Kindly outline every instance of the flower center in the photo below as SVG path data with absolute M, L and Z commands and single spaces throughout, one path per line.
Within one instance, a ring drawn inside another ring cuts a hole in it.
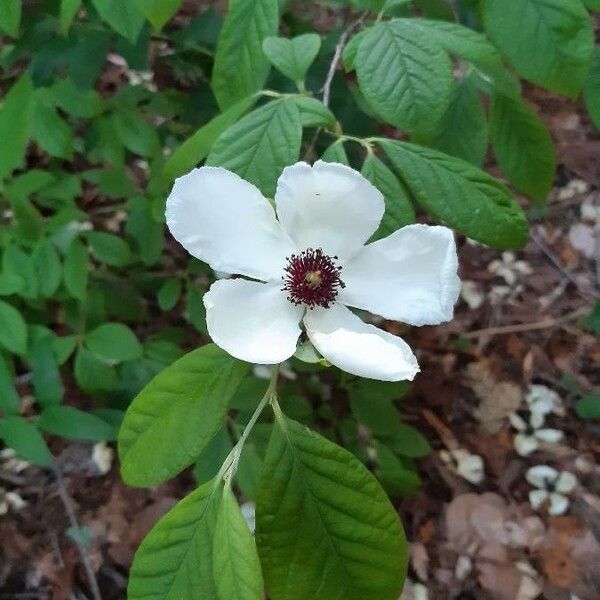
M 282 289 L 288 293 L 287 299 L 295 305 L 305 304 L 311 309 L 317 306 L 328 308 L 338 295 L 340 289 L 346 286 L 340 278 L 340 272 L 342 267 L 336 264 L 337 256 L 331 257 L 323 253 L 322 249 L 314 249 L 310 248 L 297 255 L 293 254 L 287 258 L 287 262 L 282 279 L 284 283 Z

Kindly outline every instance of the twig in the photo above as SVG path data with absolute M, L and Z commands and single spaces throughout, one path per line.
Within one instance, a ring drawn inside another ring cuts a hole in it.
M 593 289 L 584 289 L 575 279 L 569 270 L 564 267 L 556 256 L 548 246 L 540 235 L 538 235 L 538 231 L 534 230 L 531 233 L 531 237 L 534 242 L 540 249 L 559 272 L 578 289 L 580 293 L 600 299 L 600 292 Z
M 72 500 L 66 488 L 62 475 L 58 466 L 54 463 L 54 472 L 56 479 L 58 491 L 70 524 L 73 529 L 78 530 L 80 529 L 74 509 Z M 84 546 L 76 540 L 76 544 L 88 579 L 92 596 L 94 600 L 102 600 L 101 594 L 88 552 Z
M 585 315 L 589 312 L 589 307 L 580 307 L 580 308 L 562 317 L 552 318 L 530 323 L 524 323 L 493 327 L 472 331 L 462 335 L 461 337 L 467 339 L 472 339 L 480 337 L 511 334 L 544 329 L 562 325 Z
M 436 432 L 448 450 L 455 450 L 459 448 L 459 444 L 453 433 L 433 412 L 428 409 L 423 409 L 422 414 L 426 420 Z
M 323 94 L 322 101 L 325 106 L 329 105 L 332 82 L 340 60 L 343 51 L 348 39 L 351 34 L 363 21 L 369 12 L 364 12 L 359 18 L 354 21 L 345 29 L 337 43 L 335 48 L 334 55 L 330 64 L 329 68 L 322 90 Z
M 328 70 L 325 81 L 320 91 L 322 92 L 322 101 L 325 106 L 329 105 L 332 83 L 344 48 L 351 33 L 360 25 L 369 12 L 364 12 L 358 19 L 353 22 L 345 29 L 337 43 L 335 48 L 333 57 Z M 313 156 L 317 140 L 322 131 L 322 127 L 318 127 L 315 132 L 304 154 L 305 160 L 311 160 Z

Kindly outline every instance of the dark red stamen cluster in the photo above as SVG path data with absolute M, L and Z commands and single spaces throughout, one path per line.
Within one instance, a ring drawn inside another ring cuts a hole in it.
M 336 298 L 340 288 L 344 288 L 345 284 L 340 278 L 341 267 L 336 264 L 337 256 L 331 257 L 323 253 L 321 248 L 316 249 L 309 248 L 298 255 L 294 254 L 287 258 L 287 262 L 283 278 L 284 284 L 282 290 L 288 292 L 288 300 L 296 305 L 305 304 L 311 309 L 318 305 L 327 309 Z

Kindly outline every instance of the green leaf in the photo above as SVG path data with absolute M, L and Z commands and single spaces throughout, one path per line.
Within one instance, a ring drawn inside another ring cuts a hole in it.
M 476 86 L 472 77 L 468 77 L 456 83 L 450 105 L 439 123 L 433 136 L 426 139 L 426 145 L 471 163 L 479 167 L 483 164 L 487 150 L 488 142 L 488 124 L 485 112 Z
M 224 110 L 243 98 L 260 90 L 265 82 L 270 66 L 263 53 L 262 46 L 264 39 L 277 34 L 279 12 L 277 3 L 272 0 L 230 0 L 228 13 L 222 28 L 216 51 L 211 84 L 219 105 Z
M 325 162 L 330 162 L 342 164 L 349 166 L 349 162 L 348 157 L 344 148 L 343 140 L 337 140 L 328 147 L 322 155 L 321 160 Z
M 381 487 L 365 467 L 349 452 L 288 418 L 280 416 L 275 424 L 265 460 L 262 482 L 258 494 L 256 515 L 257 525 L 256 538 L 267 589 L 272 600 L 333 600 L 396 600 L 401 592 L 407 565 L 406 546 L 402 527 L 395 511 Z
M 128 484 L 138 486 L 150 486 L 168 479 L 192 463 L 207 445 L 222 425 L 228 403 L 248 369 L 248 365 L 235 360 L 212 343 L 188 354 L 171 365 L 154 378 L 134 400 L 127 411 L 119 436 L 119 449 L 122 476 Z M 164 448 L 169 448 L 169 452 L 164 452 Z
M 290 39 L 277 37 L 268 37 L 263 42 L 263 51 L 273 66 L 285 76 L 298 84 L 302 87 L 306 73 L 318 54 L 321 44 L 321 39 L 319 35 L 315 33 L 307 33 Z
M 49 334 L 33 340 L 29 354 L 28 360 L 32 369 L 32 379 L 36 400 L 39 404 L 44 406 L 61 402 L 64 390 L 56 356 L 55 355 L 53 345 L 53 337 Z
M 99 115 L 102 111 L 103 107 L 103 101 L 99 94 L 94 89 L 83 90 L 79 89 L 71 79 L 62 79 L 55 82 L 49 91 L 51 98 L 55 105 L 65 112 L 72 116 L 80 118 L 92 118 Z
M 78 239 L 74 239 L 69 246 L 65 255 L 64 268 L 64 279 L 66 288 L 72 296 L 80 300 L 85 299 L 87 287 L 89 263 L 89 259 L 87 249 Z
M 32 137 L 44 151 L 46 151 L 49 155 L 67 160 L 71 160 L 73 156 L 73 142 L 74 138 L 70 127 L 65 120 L 62 119 L 55 107 L 44 98 L 45 94 L 38 97 L 33 123 Z
M 589 394 L 581 397 L 576 404 L 576 411 L 579 417 L 586 419 L 596 419 L 600 418 L 600 395 L 596 394 Z
M 116 439 L 116 429 L 96 415 L 68 406 L 57 405 L 45 408 L 38 419 L 37 424 L 45 432 L 68 439 L 83 440 L 98 442 Z
M 18 416 L 9 416 L 0 422 L 0 436 L 9 447 L 15 450 L 19 456 L 31 463 L 39 466 L 48 467 L 52 465 L 52 457 L 44 440 L 37 428 L 28 421 Z
M 302 127 L 315 127 L 319 126 L 328 128 L 335 131 L 337 125 L 337 121 L 333 113 L 319 100 L 306 96 L 297 95 L 288 98 L 287 101 L 295 103 L 300 113 L 300 119 Z
M 60 25 L 59 29 L 61 34 L 65 37 L 71 27 L 72 23 L 80 8 L 82 0 L 61 0 L 60 4 L 59 21 Z
M 153 209 L 152 200 L 142 197 L 135 197 L 129 199 L 127 203 L 128 216 L 125 227 L 127 234 L 133 239 L 136 251 L 144 264 L 148 266 L 156 264 L 161 258 L 164 245 L 164 226 L 162 222 L 157 222 L 153 215 Z
M 188 321 L 201 333 L 208 333 L 206 321 L 206 312 L 203 301 L 203 291 L 201 292 L 196 284 L 192 281 L 188 281 L 187 286 L 187 295 L 186 300 L 185 315 Z
M 584 97 L 587 109 L 597 129 L 600 131 L 600 47 L 596 47 L 594 51 L 592 63 L 584 86 Z
M 119 323 L 104 323 L 95 329 L 85 334 L 85 342 L 89 350 L 98 357 L 111 361 L 124 361 L 133 360 L 140 357 L 142 352 L 142 348 L 135 334 L 130 328 L 123 324 Z
M 37 244 L 32 253 L 32 260 L 38 276 L 40 294 L 47 298 L 51 298 L 56 292 L 62 279 L 62 267 L 58 253 L 51 241 L 46 239 Z
M 180 278 L 173 278 L 166 280 L 159 290 L 157 298 L 159 306 L 163 311 L 168 311 L 174 308 L 180 299 L 182 290 L 182 282 Z
M 0 345 L 11 352 L 20 355 L 24 355 L 27 350 L 27 326 L 23 317 L 19 311 L 11 305 L 3 301 L 0 301 L 0 339 Z
M 359 85 L 367 101 L 384 120 L 408 132 L 427 131 L 441 118 L 450 100 L 452 81 L 452 66 L 448 56 L 441 46 L 415 29 L 405 20 L 394 20 L 380 23 L 371 28 L 360 44 L 356 58 L 356 67 Z
M 527 220 L 520 206 L 502 183 L 470 164 L 437 151 L 404 142 L 380 139 L 377 141 L 382 147 L 413 197 L 436 218 L 447 223 L 451 227 L 480 242 L 498 248 L 520 248 L 525 244 L 528 234 Z
M 22 13 L 22 0 L 2 0 L 0 3 L 0 27 L 4 32 L 13 37 L 18 37 Z
M 6 413 L 17 413 L 21 403 L 20 398 L 14 386 L 14 378 L 12 373 L 9 369 L 5 358 L 0 355 L 0 408 Z
M 545 202 L 552 186 L 556 170 L 556 159 L 551 136 L 544 123 L 533 109 L 523 101 L 509 98 L 500 94 L 494 94 L 491 99 L 490 122 L 490 132 L 495 156 L 503 173 L 517 189 L 538 202 Z
M 226 485 L 223 493 L 214 534 L 213 558 L 212 562 L 218 600 L 263 600 L 264 596 L 262 575 L 261 568 L 254 541 L 243 516 L 230 486 Z
M 362 175 L 384 194 L 385 212 L 379 227 L 373 239 L 380 239 L 389 235 L 400 228 L 416 221 L 414 209 L 402 185 L 392 171 L 378 158 L 372 153 L 368 153 L 361 170 Z
M 118 33 L 128 39 L 131 44 L 135 44 L 144 23 L 144 15 L 140 12 L 135 3 L 130 0 L 126 2 L 122 0 L 91 0 L 102 19 L 113 29 Z
M 132 260 L 132 256 L 130 248 L 124 240 L 116 235 L 104 232 L 91 231 L 85 234 L 93 256 L 99 261 L 111 266 L 118 267 L 123 267 L 128 265 Z
M 595 304 L 593 309 L 590 314 L 585 317 L 582 322 L 583 326 L 589 331 L 597 335 L 600 335 L 600 299 Z
M 359 45 L 369 32 L 369 28 L 366 28 L 352 36 L 346 45 L 342 54 L 342 62 L 345 70 L 349 72 L 355 70 L 356 66 L 356 58 L 358 51 Z
M 35 112 L 35 92 L 29 75 L 25 74 L 13 85 L 2 100 L 0 111 L 0 138 L 2 142 L 0 146 L 0 181 L 22 164 L 30 134 Z
M 141 12 L 150 22 L 156 31 L 160 32 L 165 24 L 176 14 L 183 0 L 135 0 L 135 3 Z
M 254 184 L 269 198 L 274 194 L 276 182 L 284 167 L 293 163 L 298 159 L 302 135 L 302 128 L 298 108 L 294 102 L 283 100 L 275 100 L 251 112 L 221 135 L 211 151 L 206 164 L 223 167 L 232 171 Z
M 505 94 L 514 97 L 520 97 L 520 86 L 518 81 L 504 68 L 501 56 L 493 45 L 489 42 L 485 36 L 464 26 L 445 21 L 422 19 L 404 19 L 403 21 L 422 36 L 432 40 L 450 53 L 472 64 L 501 91 Z
M 6 247 L 3 257 L 3 261 L 4 275 L 9 274 L 9 276 L 16 276 L 20 278 L 22 283 L 18 291 L 21 296 L 27 299 L 34 299 L 38 297 L 39 291 L 39 284 L 37 274 L 31 256 L 25 252 L 16 244 L 12 243 Z
M 377 464 L 376 475 L 386 490 L 391 494 L 395 496 L 402 496 L 411 495 L 418 491 L 421 485 L 421 481 L 417 473 L 407 465 L 385 444 L 376 441 L 375 448 Z
M 160 140 L 155 128 L 140 114 L 138 109 L 121 108 L 112 115 L 113 122 L 116 133 L 127 150 L 135 154 L 145 157 L 149 157 L 153 156 L 160 151 Z
M 153 528 L 141 544 L 135 556 L 130 572 L 127 596 L 129 600 L 218 600 L 218 596 L 213 577 L 212 551 L 213 547 L 213 533 L 216 525 L 221 497 L 220 491 L 212 480 L 194 491 L 172 508 Z
M 75 360 L 74 371 L 77 383 L 82 390 L 89 393 L 97 393 L 109 391 L 116 389 L 119 385 L 119 381 L 114 366 L 93 354 L 86 348 L 82 346 L 78 348 Z
M 584 5 L 590 10 L 595 11 L 600 11 L 600 0 L 583 0 Z
M 223 112 L 201 127 L 176 150 L 168 159 L 163 168 L 162 180 L 165 184 L 170 183 L 173 179 L 186 173 L 201 162 L 208 154 L 216 141 L 221 134 L 239 120 L 242 115 L 253 105 L 256 99 L 253 95 L 241 100 Z
M 593 28 L 588 14 L 580 0 L 482 0 L 483 23 L 487 33 L 504 55 L 512 62 L 516 69 L 525 79 L 554 91 L 573 97 L 577 96 L 585 80 L 593 47 Z

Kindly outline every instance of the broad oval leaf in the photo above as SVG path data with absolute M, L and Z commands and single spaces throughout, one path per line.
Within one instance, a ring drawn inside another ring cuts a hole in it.
M 3 98 L 0 108 L 0 139 L 4 141 L 0 146 L 0 179 L 4 178 L 11 173 L 13 169 L 21 166 L 33 124 L 36 104 L 36 96 L 31 79 L 26 73 L 11 87 Z
M 517 100 L 498 94 L 493 94 L 491 104 L 490 130 L 495 157 L 503 173 L 518 190 L 539 202 L 545 201 L 553 184 L 556 168 L 556 159 L 551 136 L 544 123 L 533 109 L 521 100 Z
M 275 424 L 267 452 L 257 502 L 257 525 L 256 538 L 267 589 L 272 600 L 396 600 L 401 592 L 407 567 L 406 545 L 400 521 L 386 494 L 368 470 L 349 452 L 287 417 L 280 416 Z
M 52 462 L 52 456 L 40 432 L 32 423 L 19 416 L 12 415 L 0 422 L 0 438 L 20 456 L 29 462 L 40 466 L 47 467 L 51 466 Z
M 84 339 L 87 346 L 92 353 L 107 360 L 116 361 L 124 361 L 133 360 L 140 357 L 142 353 L 142 347 L 135 334 L 129 327 L 121 323 L 104 323 L 86 334 Z
M 140 12 L 150 21 L 156 31 L 160 31 L 165 24 L 175 15 L 181 5 L 183 0 L 133 0 Z
M 103 20 L 113 29 L 118 33 L 128 39 L 131 44 L 135 44 L 144 23 L 144 17 L 137 7 L 135 2 L 131 0 L 125 2 L 122 0 L 91 0 L 94 6 Z
M 20 311 L 6 302 L 0 300 L 0 345 L 11 352 L 20 355 L 24 355 L 27 350 L 27 325 Z
M 337 163 L 349 166 L 349 160 L 346 152 L 344 146 L 344 140 L 338 139 L 327 148 L 323 153 L 321 159 L 322 161 L 327 162 Z
M 487 33 L 501 51 L 513 64 L 518 72 L 526 79 L 554 91 L 575 97 L 581 89 L 587 72 L 593 47 L 593 30 L 590 18 L 580 0 L 482 0 L 483 23 Z
M 314 33 L 307 33 L 291 39 L 276 37 L 269 37 L 264 40 L 263 45 L 263 51 L 273 66 L 287 77 L 297 83 L 302 83 L 310 66 L 315 59 L 319 51 L 321 44 L 321 40 L 318 34 Z
M 128 600 L 218 600 L 213 576 L 212 558 L 213 538 L 223 488 L 215 485 L 214 481 L 209 481 L 190 494 L 171 509 L 154 527 L 142 543 L 136 554 L 131 568 L 128 589 Z
M 420 32 L 422 36 L 433 40 L 441 46 L 448 52 L 472 64 L 503 93 L 518 98 L 520 94 L 520 86 L 518 81 L 503 67 L 501 55 L 485 36 L 467 27 L 446 21 L 426 19 L 404 19 L 408 26 Z
M 87 286 L 89 270 L 89 257 L 86 247 L 78 239 L 74 239 L 70 244 L 66 252 L 65 256 L 63 277 L 68 292 L 74 297 L 80 300 L 85 299 L 87 291 Z
M 528 234 L 527 221 L 522 209 L 504 185 L 483 171 L 466 162 L 434 150 L 403 142 L 384 139 L 377 139 L 414 198 L 436 218 L 445 222 L 451 227 L 480 242 L 498 248 L 520 248 L 525 244 Z
M 83 411 L 72 407 L 60 405 L 45 407 L 38 420 L 38 425 L 43 431 L 69 439 L 87 440 L 97 442 L 115 439 L 115 428 L 99 417 L 89 412 Z
M 404 188 L 394 173 L 377 157 L 373 153 L 369 153 L 364 162 L 360 173 L 384 194 L 385 212 L 379 227 L 373 237 L 377 239 L 383 238 L 404 226 L 415 222 L 416 218 L 413 206 Z
M 456 83 L 450 104 L 444 115 L 438 124 L 434 135 L 424 140 L 426 145 L 456 157 L 461 158 L 479 167 L 483 164 L 488 146 L 488 124 L 484 108 L 477 88 L 472 77 L 467 77 Z
M 270 65 L 263 52 L 262 45 L 264 38 L 277 34 L 279 15 L 278 1 L 270 0 L 230 0 L 228 13 L 219 37 L 212 74 L 212 87 L 220 108 L 225 109 L 247 96 L 260 90 L 269 72 Z
M 366 36 L 361 40 L 356 58 L 356 67 L 359 85 L 367 101 L 380 116 L 390 123 L 408 132 L 429 130 L 443 114 L 450 99 L 452 80 L 452 66 L 448 56 L 442 47 L 433 40 L 424 36 L 403 19 L 380 23 L 371 28 Z
M 300 116 L 296 103 L 289 100 L 275 100 L 251 112 L 226 131 L 219 137 L 205 164 L 223 167 L 232 171 L 254 184 L 266 195 L 270 197 L 274 194 L 276 182 L 284 167 L 294 163 L 298 159 L 302 135 Z
M 12 37 L 18 37 L 22 13 L 22 0 L 3 0 L 0 3 L 0 29 L 1 29 Z
M 133 401 L 127 411 L 119 433 L 118 444 L 122 476 L 128 484 L 136 486 L 151 486 L 166 480 L 194 462 L 222 425 L 228 403 L 249 367 L 228 355 L 214 344 L 209 344 L 189 353 L 165 369 L 152 380 Z
M 213 572 L 219 600 L 264 600 L 262 572 L 254 540 L 250 532 L 230 486 L 226 485 L 224 489 L 214 533 L 213 560 Z

